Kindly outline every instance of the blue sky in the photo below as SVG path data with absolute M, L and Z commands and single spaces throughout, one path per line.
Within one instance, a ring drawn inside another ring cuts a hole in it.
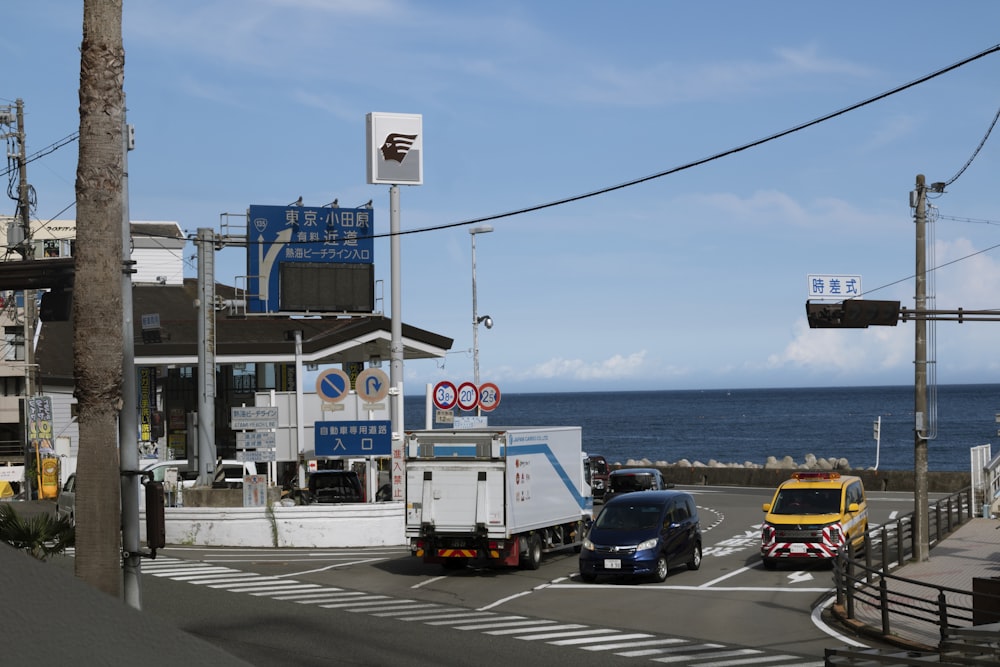
M 356 206 L 373 199 L 378 233 L 388 232 L 388 186 L 367 185 L 365 175 L 365 114 L 374 111 L 423 115 L 424 185 L 401 188 L 401 226 L 404 231 L 476 219 L 600 190 L 728 151 L 866 100 L 995 46 L 1000 6 L 992 2 L 816 3 L 676 2 L 413 2 L 402 0 L 138 0 L 124 3 L 125 92 L 137 148 L 128 156 L 132 220 L 176 220 L 190 235 L 254 204 L 327 203 Z M 912 384 L 914 325 L 853 330 L 809 330 L 804 316 L 808 274 L 861 274 L 867 297 L 913 303 L 915 234 L 909 195 L 919 172 L 931 183 L 953 178 L 974 153 L 997 113 L 1000 54 L 993 53 L 898 94 L 763 145 L 601 196 L 493 221 L 495 232 L 477 237 L 478 310 L 496 324 L 479 332 L 481 378 L 508 392 Z M 24 99 L 29 154 L 77 131 L 82 2 L 37 0 L 5 8 L 0 105 Z M 937 308 L 1000 308 L 1000 213 L 994 200 L 1000 152 L 998 129 L 945 195 L 935 198 L 934 257 Z M 403 236 L 401 304 L 404 322 L 454 338 L 453 352 L 443 360 L 406 363 L 407 392 L 445 378 L 457 384 L 472 379 L 471 242 L 466 226 Z M 940 383 L 1000 382 L 1000 322 L 936 324 L 936 374 Z M 74 143 L 28 165 L 40 219 L 72 217 L 77 147 Z M 228 248 L 217 257 L 217 278 L 231 283 L 246 273 L 243 251 Z M 384 313 L 390 313 L 389 242 L 376 240 L 376 274 L 385 284 Z

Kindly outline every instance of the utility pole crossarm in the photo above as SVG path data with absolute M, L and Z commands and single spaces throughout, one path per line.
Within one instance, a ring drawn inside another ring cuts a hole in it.
M 1000 310 L 968 310 L 961 308 L 951 310 L 947 309 L 925 310 L 909 310 L 904 307 L 900 309 L 899 317 L 901 321 L 921 320 L 926 321 L 956 321 L 960 323 L 967 321 L 1000 321 Z

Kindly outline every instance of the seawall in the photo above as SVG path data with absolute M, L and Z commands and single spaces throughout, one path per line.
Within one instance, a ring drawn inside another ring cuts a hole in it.
M 775 488 L 783 481 L 789 479 L 796 469 L 776 468 L 709 467 L 704 466 L 648 465 L 660 470 L 667 482 L 679 485 L 733 486 Z M 913 491 L 915 487 L 915 476 L 913 471 L 888 471 L 864 469 L 837 470 L 844 475 L 860 476 L 867 491 Z M 971 476 L 970 472 L 927 472 L 928 492 L 952 493 L 971 487 Z

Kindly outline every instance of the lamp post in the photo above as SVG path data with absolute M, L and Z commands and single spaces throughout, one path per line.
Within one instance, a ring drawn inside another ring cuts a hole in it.
M 492 232 L 494 228 L 490 225 L 479 225 L 469 229 L 471 240 L 472 289 L 472 311 L 473 345 L 474 382 L 478 390 L 480 380 L 479 371 L 478 327 L 481 322 L 489 329 L 493 324 L 492 319 L 487 315 L 481 317 L 478 315 L 477 300 L 476 265 L 476 235 Z M 482 413 L 477 405 L 477 415 Z

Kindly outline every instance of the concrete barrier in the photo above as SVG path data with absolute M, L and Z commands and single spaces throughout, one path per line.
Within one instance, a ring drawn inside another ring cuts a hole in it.
M 404 504 L 400 501 L 374 503 L 318 504 L 295 506 L 270 505 L 266 507 L 192 507 L 166 508 L 165 513 L 166 543 L 172 545 L 250 547 L 264 548 L 283 547 L 325 548 L 404 545 L 406 541 L 404 531 Z M 140 531 L 145 536 L 145 514 L 141 513 Z

